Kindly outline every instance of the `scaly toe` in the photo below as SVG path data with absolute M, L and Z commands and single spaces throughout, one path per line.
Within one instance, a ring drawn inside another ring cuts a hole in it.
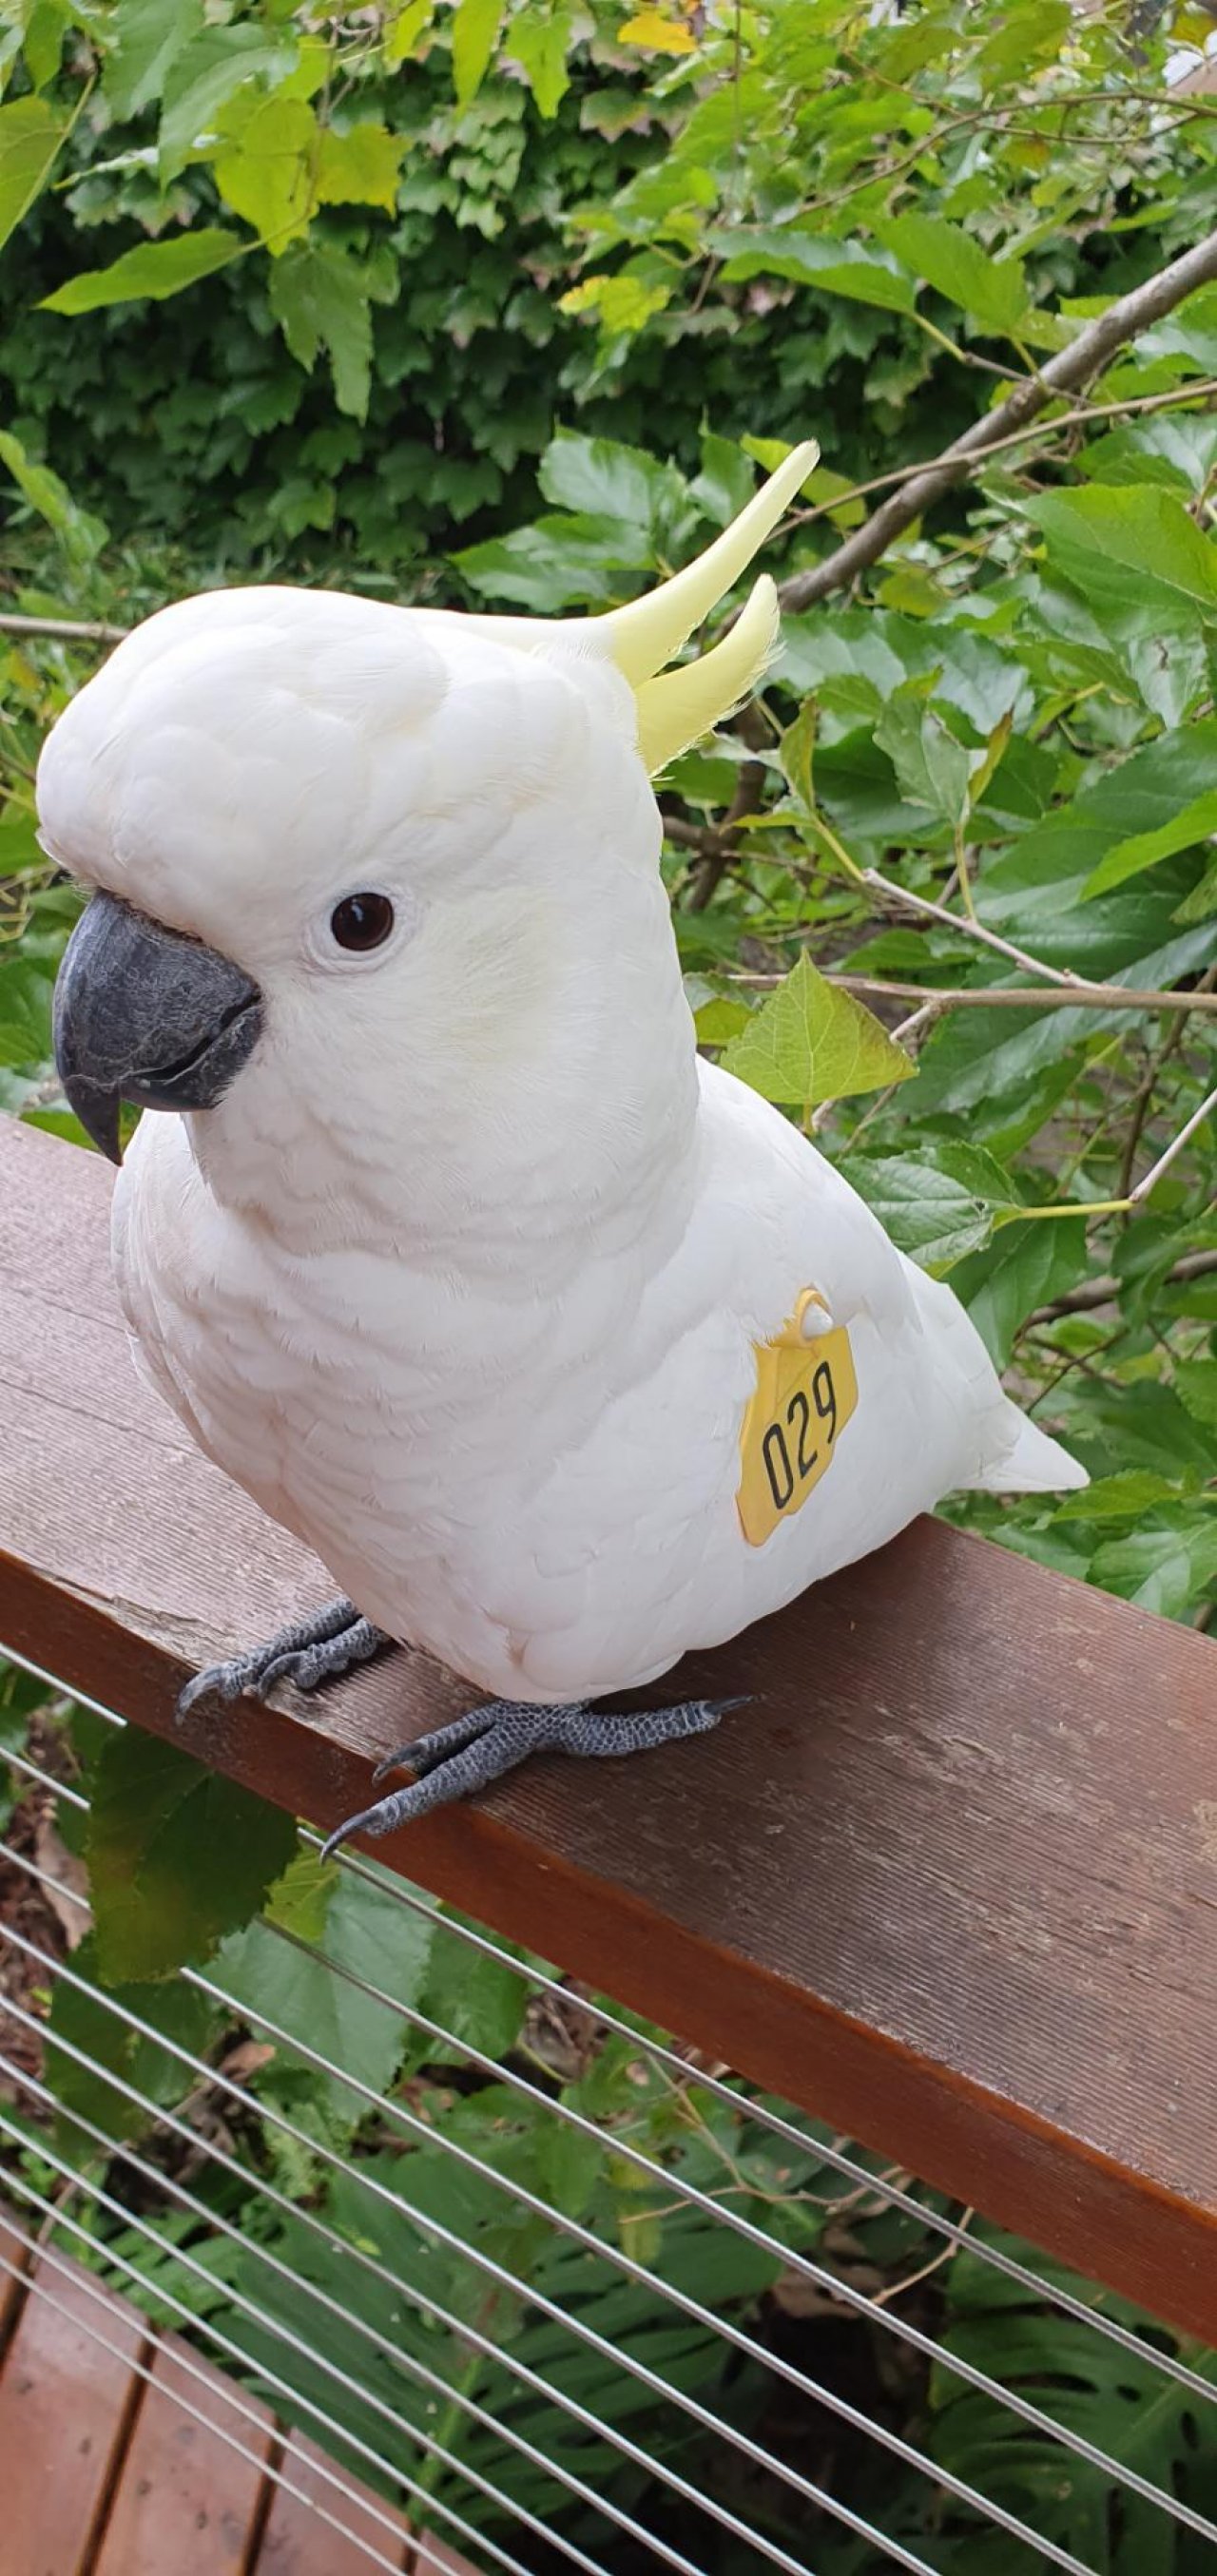
M 180 1726 L 200 1699 L 213 1696 L 228 1705 L 241 1697 L 247 1686 L 243 1658 L 204 1668 L 183 1686 L 175 1704 L 174 1723 Z

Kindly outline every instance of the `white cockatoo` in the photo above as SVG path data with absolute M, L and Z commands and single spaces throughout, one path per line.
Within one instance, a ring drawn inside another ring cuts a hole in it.
M 1073 1488 L 1085 1473 L 1010 1401 L 956 1296 L 897 1251 L 864 1201 L 776 1108 L 698 1054 L 659 866 L 662 832 L 650 776 L 745 697 L 774 647 L 778 601 L 763 577 L 727 636 L 698 660 L 667 667 L 763 542 L 815 461 L 798 448 L 702 559 L 649 595 L 601 617 L 552 623 L 420 609 L 280 586 L 216 591 L 168 607 L 125 640 L 57 722 L 41 757 L 37 792 L 46 850 L 93 894 L 66 952 L 56 995 L 56 1053 L 66 1093 L 95 1140 L 118 1162 L 120 1101 L 172 1113 L 142 1120 L 115 1191 L 114 1248 L 120 1294 L 142 1368 L 205 1452 L 326 1563 L 343 1597 L 260 1648 L 196 1677 L 182 1696 L 264 1694 L 284 1675 L 310 1688 L 392 1641 L 427 1650 L 489 1695 L 488 1704 L 389 1759 L 417 1776 L 343 1829 L 376 1833 L 486 1783 L 539 1747 L 611 1756 L 709 1726 L 721 1702 L 618 1715 L 591 1704 L 654 1680 L 691 1648 L 710 1648 L 880 1544 L 951 1491 Z

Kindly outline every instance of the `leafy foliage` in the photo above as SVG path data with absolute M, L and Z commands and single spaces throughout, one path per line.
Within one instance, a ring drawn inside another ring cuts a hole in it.
M 1211 123 L 1155 104 L 1162 47 L 1133 63 L 1114 19 L 1036 6 L 921 6 L 916 30 L 838 0 L 625 13 L 617 0 L 541 10 L 531 0 L 407 6 L 316 23 L 290 8 L 242 8 L 209 23 L 194 0 L 58 0 L 13 17 L 8 202 L 14 224 L 0 359 L 20 425 L 117 529 L 188 535 L 195 554 L 232 564 L 266 549 L 418 578 L 453 528 L 493 512 L 499 529 L 536 506 L 531 472 L 556 422 L 579 405 L 593 426 L 693 464 L 699 425 L 795 435 L 823 413 L 836 424 L 831 472 L 876 473 L 938 445 L 973 416 L 987 368 L 1067 339 L 1084 298 L 1121 291 L 1194 236 L 1210 168 Z

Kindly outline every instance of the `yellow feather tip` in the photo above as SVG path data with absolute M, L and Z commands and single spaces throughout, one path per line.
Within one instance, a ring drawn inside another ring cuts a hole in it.
M 776 647 L 779 628 L 779 608 L 775 584 L 767 574 L 758 579 L 741 614 L 723 640 L 699 658 L 642 682 L 636 689 L 640 753 L 651 776 L 712 729 L 746 699 L 762 675 Z
M 728 593 L 772 531 L 818 461 L 819 449 L 813 440 L 796 446 L 727 529 L 693 562 L 654 591 L 594 621 L 605 634 L 616 665 L 638 690 L 666 668 L 693 632 Z

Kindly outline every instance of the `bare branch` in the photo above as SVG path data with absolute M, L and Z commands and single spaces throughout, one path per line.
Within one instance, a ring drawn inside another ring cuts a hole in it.
M 1217 1107 L 1217 1088 L 1214 1088 L 1198 1106 L 1150 1169 L 1127 1195 L 1127 1203 L 1130 1207 L 1139 1205 L 1149 1197 L 1159 1180 Z
M 1021 381 L 994 410 L 971 425 L 943 454 L 916 473 L 820 564 L 794 575 L 779 587 L 782 606 L 791 612 L 805 609 L 848 584 L 878 560 L 897 536 L 958 482 L 971 474 L 984 449 L 1036 419 L 1058 394 L 1078 392 L 1125 345 L 1177 307 L 1191 292 L 1217 278 L 1217 235 L 1217 230 L 1132 292 L 1118 299 L 1036 374 Z
M 1047 1324 L 1067 1316 L 1094 1311 L 1118 1302 L 1127 1284 L 1111 1273 L 1086 1282 L 1033 1311 L 1027 1320 L 1028 1327 Z M 1217 1250 L 1206 1250 L 1182 1256 L 1165 1274 L 1164 1284 L 1185 1282 L 1217 1272 Z
M 1057 1007 L 1145 1012 L 1163 1010 L 1209 1014 L 1217 1012 L 1217 993 L 1180 990 L 1153 991 L 1080 982 L 1066 986 L 971 988 L 940 988 L 826 969 L 824 979 L 851 993 L 948 1010 L 956 1008 L 1019 1008 L 1041 1010 Z M 785 975 L 732 971 L 727 980 L 756 989 L 774 989 L 785 981 Z
M 945 925 L 957 934 L 974 940 L 1000 953 L 1043 981 L 1073 988 L 1079 979 L 1069 971 L 1055 968 L 987 929 L 977 920 L 951 912 L 947 906 L 908 891 L 872 868 L 861 871 L 865 886 L 880 892 L 890 901 Z
M 109 623 L 65 620 L 20 614 L 15 612 L 0 612 L 0 632 L 21 636 L 44 636 L 69 641 L 115 643 L 122 641 L 129 629 Z
M 1162 1071 L 1181 1046 L 1187 1031 L 1186 1018 L 1177 1014 L 1161 1043 L 1151 1056 L 1143 1078 L 1131 1103 L 1129 1122 L 1122 1150 L 1117 1194 L 1123 1196 L 1131 1190 L 1140 1139 L 1151 1108 Z M 1211 993 L 1217 985 L 1217 965 L 1207 970 L 1200 979 L 1197 990 Z

